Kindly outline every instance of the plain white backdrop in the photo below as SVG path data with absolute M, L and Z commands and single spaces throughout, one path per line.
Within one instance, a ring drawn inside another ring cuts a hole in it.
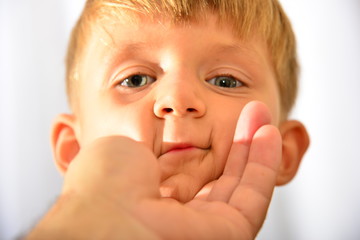
M 360 163 L 360 0 L 281 0 L 293 24 L 298 40 L 299 58 L 302 66 L 300 95 L 292 116 L 304 122 L 310 132 L 312 143 L 296 178 L 288 185 L 276 189 L 267 220 L 257 239 L 334 240 L 353 240 L 360 239 L 360 177 L 359 173 Z M 64 57 L 70 30 L 76 20 L 85 0 L 64 0 L 60 1 L 38 0 L 0 0 L 0 240 L 14 239 L 31 228 L 54 202 L 61 188 L 62 178 L 53 164 L 49 141 L 49 131 L 52 119 L 59 113 L 68 111 L 65 95 L 64 78 Z

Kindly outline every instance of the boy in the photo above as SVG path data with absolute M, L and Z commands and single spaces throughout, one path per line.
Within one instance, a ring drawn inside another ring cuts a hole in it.
M 69 48 L 67 64 L 67 88 L 72 114 L 62 114 L 55 120 L 52 137 L 53 153 L 59 170 L 65 174 L 64 192 L 52 209 L 28 237 L 34 239 L 38 237 L 88 239 L 138 238 L 191 239 L 253 239 L 263 223 L 274 186 L 285 184 L 293 178 L 310 141 L 302 123 L 286 119 L 295 100 L 297 81 L 297 67 L 294 37 L 289 23 L 277 0 L 158 1 L 140 0 L 127 1 L 111 0 L 88 0 L 82 15 L 73 32 Z

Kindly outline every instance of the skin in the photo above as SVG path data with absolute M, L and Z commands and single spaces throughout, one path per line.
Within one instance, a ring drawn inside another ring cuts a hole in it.
M 167 22 L 151 22 L 140 19 L 139 23 L 112 21 L 93 30 L 78 70 L 77 94 L 74 114 L 61 114 L 54 122 L 52 141 L 55 160 L 65 179 L 62 194 L 52 208 L 26 238 L 33 239 L 254 239 L 264 221 L 275 185 L 285 183 L 292 179 L 309 142 L 305 128 L 298 121 L 280 121 L 279 93 L 265 43 L 256 37 L 244 42 L 234 36 L 230 29 L 216 24 L 216 17 L 211 15 L 206 21 L 184 26 L 174 26 Z M 215 83 L 223 81 L 236 87 L 225 87 Z
M 221 239 L 254 239 L 265 218 L 275 184 L 281 161 L 281 136 L 277 128 L 268 124 L 268 111 L 264 104 L 257 102 L 251 102 L 245 108 L 238 122 L 235 136 L 224 172 L 218 180 L 214 181 L 213 187 L 205 187 L 198 196 L 184 204 L 169 198 L 162 198 L 159 190 L 161 169 L 156 157 L 146 146 L 125 137 L 115 136 L 100 138 L 80 150 L 68 169 L 61 197 L 49 212 L 27 237 L 28 240 L 37 239 Z M 248 131 L 237 131 L 244 128 Z
M 209 17 L 208 21 L 185 26 L 173 26 L 166 22 L 162 24 L 147 22 L 137 24 L 107 24 L 105 33 L 103 28 L 99 28 L 93 33 L 80 70 L 80 85 L 78 95 L 78 109 L 75 121 L 76 134 L 81 147 L 90 143 L 100 137 L 115 135 L 126 136 L 144 144 L 153 151 L 160 164 L 161 170 L 161 192 L 164 197 L 171 197 L 187 203 L 204 185 L 218 178 L 223 171 L 231 146 L 237 121 L 244 106 L 252 100 L 259 100 L 269 107 L 272 125 L 279 125 L 280 111 L 278 90 L 265 43 L 257 39 L 246 42 L 239 41 L 228 28 L 221 28 L 217 25 L 215 17 Z M 150 77 L 149 84 L 136 88 L 131 88 L 121 85 L 126 78 L 139 74 Z M 225 77 L 226 81 L 235 81 L 239 86 L 235 88 L 225 88 L 214 85 L 213 80 Z M 183 147 L 192 147 L 179 151 L 170 151 Z

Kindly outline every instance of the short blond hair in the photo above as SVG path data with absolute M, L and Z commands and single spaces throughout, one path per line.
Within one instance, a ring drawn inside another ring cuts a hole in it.
M 66 79 L 67 91 L 70 107 L 73 103 L 75 83 L 77 76 L 77 65 L 80 60 L 82 52 L 86 45 L 86 38 L 88 37 L 90 26 L 97 20 L 109 17 L 133 17 L 139 14 L 145 14 L 149 19 L 162 17 L 175 23 L 185 23 L 202 19 L 209 11 L 216 14 L 222 23 L 231 23 L 235 34 L 243 38 L 255 33 L 260 34 L 267 43 L 272 60 L 274 70 L 277 80 L 280 96 L 281 110 L 283 117 L 288 115 L 295 102 L 298 85 L 298 66 L 296 52 L 296 43 L 294 34 L 290 23 L 280 4 L 277 0 L 87 0 L 85 7 L 79 19 L 72 32 L 69 44 L 66 62 Z

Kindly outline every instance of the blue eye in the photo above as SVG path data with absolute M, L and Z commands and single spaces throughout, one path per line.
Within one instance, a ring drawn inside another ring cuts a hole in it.
M 234 88 L 244 86 L 244 83 L 243 83 L 235 78 L 231 76 L 217 76 L 219 77 L 215 77 L 207 81 L 210 83 L 210 84 L 224 88 Z
M 123 86 L 131 88 L 136 88 L 144 86 L 151 83 L 155 81 L 155 79 L 154 78 L 147 75 L 137 74 L 130 76 L 123 80 L 120 84 L 122 86 Z

